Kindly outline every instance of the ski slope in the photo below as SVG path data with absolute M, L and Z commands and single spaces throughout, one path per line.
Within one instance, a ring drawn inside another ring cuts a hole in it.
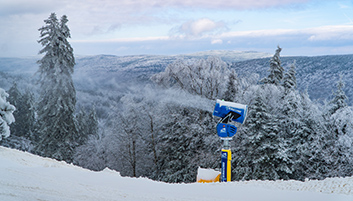
M 225 200 L 240 201 L 345 201 L 353 201 L 353 178 L 334 178 L 321 181 L 308 181 L 304 182 L 292 181 L 257 181 L 241 182 L 213 183 L 203 184 L 199 183 L 185 184 L 170 184 L 154 181 L 144 178 L 135 178 L 121 177 L 119 173 L 108 169 L 100 172 L 95 172 L 54 160 L 37 156 L 27 153 L 2 147 L 0 147 L 0 201 L 30 201 L 34 200 L 47 201 L 120 201 L 204 201 Z

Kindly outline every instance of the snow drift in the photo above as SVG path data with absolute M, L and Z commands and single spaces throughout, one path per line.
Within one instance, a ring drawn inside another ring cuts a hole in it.
M 321 181 L 312 180 L 303 182 L 295 181 L 258 181 L 214 183 L 170 184 L 154 181 L 144 178 L 135 178 L 121 177 L 119 173 L 109 169 L 99 172 L 95 172 L 54 160 L 37 156 L 27 153 L 2 147 L 0 147 L 0 200 L 12 201 L 33 200 L 49 200 L 47 201 L 64 200 L 68 201 L 87 200 L 125 200 L 129 201 L 138 200 L 151 200 L 155 201 L 176 200 L 189 201 L 187 200 L 200 201 L 222 200 L 243 201 L 293 201 L 298 200 L 303 201 L 308 200 L 333 201 L 349 201 L 353 200 L 353 177 L 347 178 L 332 178 Z

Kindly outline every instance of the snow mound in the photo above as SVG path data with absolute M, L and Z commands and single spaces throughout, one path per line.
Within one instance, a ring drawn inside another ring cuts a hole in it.
M 353 201 L 353 178 L 332 178 L 321 181 L 312 180 L 303 182 L 295 181 L 254 181 L 219 183 L 166 184 L 162 182 L 158 182 L 143 178 L 133 178 L 123 177 L 117 172 L 107 168 L 100 172 L 95 172 L 88 170 L 63 162 L 37 156 L 27 153 L 2 147 L 0 147 L 0 200 L 13 201 L 31 200 L 70 201 L 120 200 L 131 201 L 140 200 L 145 201 L 149 200 L 158 201 L 175 200 L 186 201 L 211 201 L 216 200 L 249 201 L 259 200 L 260 201 L 307 201 L 319 200 L 322 201 Z
M 219 181 L 219 179 L 221 172 L 211 169 L 207 169 L 199 167 L 197 173 L 197 182 L 202 183 L 207 183 Z

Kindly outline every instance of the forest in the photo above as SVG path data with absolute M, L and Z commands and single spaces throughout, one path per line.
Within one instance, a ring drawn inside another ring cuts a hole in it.
M 344 177 L 352 175 L 353 162 L 352 133 L 353 110 L 345 93 L 345 84 L 342 78 L 335 80 L 335 89 L 329 99 L 322 101 L 311 100 L 307 90 L 299 90 L 295 71 L 301 67 L 293 60 L 289 66 L 282 66 L 280 54 L 282 50 L 279 46 L 268 62 L 268 68 L 263 77 L 258 74 L 237 74 L 234 66 L 217 57 L 179 59 L 168 64 L 163 71 L 154 73 L 141 84 L 133 84 L 119 91 L 98 88 L 91 93 L 98 95 L 93 104 L 87 104 L 85 93 L 76 91 L 72 77 L 74 73 L 75 59 L 72 48 L 67 40 L 70 36 L 65 15 L 59 21 L 53 13 L 40 30 L 43 57 L 38 61 L 38 71 L 34 77 L 36 87 L 32 88 L 20 87 L 14 82 L 6 92 L 0 90 L 1 128 L 1 145 L 64 161 L 96 171 L 102 170 L 107 167 L 130 177 L 146 177 L 155 180 L 173 183 L 186 182 L 195 182 L 198 167 L 220 169 L 220 156 L 221 142 L 216 133 L 217 118 L 211 115 L 217 98 L 248 105 L 249 109 L 247 118 L 244 124 L 238 127 L 238 131 L 230 143 L 233 154 L 232 165 L 232 180 L 288 180 L 323 179 L 329 177 Z

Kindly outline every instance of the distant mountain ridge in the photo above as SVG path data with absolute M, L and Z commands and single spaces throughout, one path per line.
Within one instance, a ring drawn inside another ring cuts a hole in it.
M 345 85 L 344 90 L 349 100 L 349 105 L 353 105 L 353 55 L 328 55 L 330 56 L 298 57 L 281 57 L 282 66 L 286 69 L 284 70 L 287 71 L 292 63 L 295 62 L 296 68 L 296 77 L 299 91 L 303 91 L 307 89 L 311 99 L 317 99 L 321 101 L 330 100 L 332 95 L 332 92 L 336 90 L 336 84 L 339 78 L 339 75 L 342 74 Z M 245 76 L 248 74 L 255 73 L 259 74 L 261 78 L 268 75 L 269 64 L 270 58 L 263 59 L 256 59 L 244 61 L 233 62 L 232 66 L 240 76 Z
M 246 51 L 219 51 L 214 50 L 189 54 L 168 56 L 158 55 L 142 55 L 120 56 L 108 55 L 82 56 L 76 57 L 76 61 L 75 72 L 73 76 L 77 90 L 86 90 L 113 89 L 117 87 L 123 88 L 136 83 L 145 83 L 149 81 L 149 77 L 154 74 L 163 71 L 169 64 L 174 62 L 179 59 L 195 59 L 206 58 L 210 56 L 218 56 L 231 65 L 241 77 L 254 73 L 260 74 L 260 78 L 268 76 L 269 62 L 272 55 L 265 53 Z M 287 71 L 291 63 L 296 62 L 297 80 L 299 90 L 303 91 L 307 89 L 312 99 L 316 99 L 323 100 L 328 98 L 332 95 L 332 91 L 336 89 L 336 83 L 341 73 L 346 84 L 345 91 L 351 106 L 353 102 L 353 55 L 333 55 L 329 56 L 322 56 L 306 57 L 302 56 L 294 57 L 289 57 L 285 56 L 281 57 L 282 65 Z M 31 58 L 0 58 L 0 67 L 1 87 L 7 90 L 11 86 L 14 81 L 21 79 L 20 77 L 30 79 L 38 69 L 37 57 Z
M 193 59 L 205 59 L 211 56 L 217 56 L 228 62 L 249 60 L 247 59 L 265 58 L 269 54 L 251 51 L 244 52 L 238 51 L 206 51 L 190 54 L 186 54 L 166 56 L 162 55 L 137 55 L 125 56 L 101 55 L 82 57 L 77 58 L 76 62 L 74 78 L 78 81 L 84 77 L 95 77 L 95 81 L 102 83 L 113 83 L 139 81 L 147 81 L 151 75 L 162 71 L 170 64 L 178 60 Z

